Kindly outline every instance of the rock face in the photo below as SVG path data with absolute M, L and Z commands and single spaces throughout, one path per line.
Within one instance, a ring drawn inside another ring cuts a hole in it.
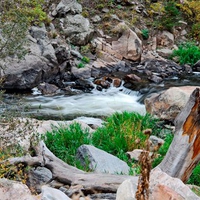
M 84 165 L 86 165 L 88 161 L 89 163 L 89 167 L 90 169 L 95 171 L 96 172 L 107 173 L 114 174 L 118 173 L 119 174 L 123 173 L 124 174 L 128 174 L 129 172 L 129 168 L 127 164 L 123 161 L 114 156 L 93 146 L 89 145 L 83 145 L 79 147 L 77 153 L 77 157 L 81 162 Z
M 128 59 L 129 60 L 136 61 L 140 59 L 142 51 L 142 43 L 138 36 L 137 36 L 135 32 L 134 32 L 123 23 L 120 23 L 116 29 L 120 29 L 120 33 L 122 30 L 122 35 L 117 41 L 113 41 L 112 44 L 112 48 L 119 54 L 124 58 Z
M 119 23 L 115 29 L 114 28 L 113 32 L 118 32 L 121 36 L 116 40 L 109 43 L 104 39 L 102 38 L 98 38 L 93 41 L 93 45 L 96 46 L 97 56 L 99 58 L 109 63 L 114 62 L 116 62 L 123 59 L 124 58 L 133 61 L 139 61 L 142 53 L 142 43 L 141 41 L 134 31 L 133 31 L 124 23 Z
M 30 191 L 26 185 L 19 182 L 13 181 L 6 179 L 0 179 L 0 199 L 3 200 L 15 199 L 16 200 L 38 200 L 42 199 L 38 196 L 37 197 L 32 195 Z
M 172 87 L 165 91 L 160 93 L 161 94 L 154 94 L 150 97 L 145 99 L 145 105 L 147 112 L 161 119 L 163 119 L 173 121 L 180 111 L 185 105 L 189 98 L 189 97 L 191 94 L 197 87 L 193 86 L 185 86 L 181 87 Z

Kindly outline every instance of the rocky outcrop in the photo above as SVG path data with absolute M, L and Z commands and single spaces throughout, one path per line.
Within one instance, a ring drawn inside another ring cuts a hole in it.
M 191 94 L 198 86 L 185 86 L 181 87 L 172 87 L 167 90 L 160 93 L 159 94 L 155 93 L 153 94 L 149 97 L 145 99 L 145 105 L 147 112 L 159 118 L 164 120 L 168 120 L 173 122 L 174 120 L 181 110 L 186 104 Z

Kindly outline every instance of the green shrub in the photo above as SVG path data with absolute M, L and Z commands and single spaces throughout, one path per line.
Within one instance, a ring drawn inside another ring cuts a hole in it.
M 146 40 L 149 38 L 149 30 L 147 29 L 143 29 L 142 31 L 141 29 L 143 39 Z
M 84 68 L 85 66 L 85 64 L 83 62 L 79 62 L 77 66 L 79 68 Z
M 153 130 L 153 134 L 157 132 L 155 122 L 157 121 L 151 117 L 147 114 L 148 115 L 143 116 L 137 113 L 124 112 L 122 113 L 116 113 L 106 119 L 106 122 L 103 127 L 97 129 L 95 133 L 93 133 L 93 136 L 92 141 L 94 145 L 95 146 L 124 160 L 128 160 L 127 159 L 126 151 L 131 151 L 138 148 L 143 148 L 145 144 L 146 136 L 141 132 L 144 130 L 148 128 L 154 129 Z
M 195 185 L 200 186 L 200 164 L 198 164 L 194 169 L 191 176 L 190 177 L 187 183 L 190 184 L 191 184 Z
M 181 13 L 177 7 L 176 3 L 173 1 L 166 1 L 164 4 L 164 9 L 162 13 L 155 19 L 154 24 L 158 29 L 172 31 L 174 26 L 176 26 L 179 20 L 181 20 Z
M 194 42 L 187 42 L 185 43 L 181 43 L 183 44 L 179 45 L 178 50 L 174 50 L 172 55 L 171 58 L 177 57 L 179 61 L 180 64 L 188 64 L 192 66 L 200 59 L 200 48 L 196 46 Z

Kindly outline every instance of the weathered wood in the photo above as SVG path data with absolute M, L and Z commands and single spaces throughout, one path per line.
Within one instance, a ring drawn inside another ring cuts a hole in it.
M 127 179 L 130 179 L 137 183 L 138 181 L 138 177 L 129 176 L 125 175 L 117 175 L 98 173 L 88 173 L 69 165 L 58 158 L 47 148 L 45 144 L 41 141 L 35 148 L 36 154 L 36 156 L 32 157 L 31 156 L 27 156 L 15 158 L 10 158 L 8 161 L 12 164 L 25 163 L 30 166 L 44 166 L 51 170 L 53 174 L 53 179 L 65 184 L 70 185 L 82 185 L 85 191 L 90 191 L 110 193 L 118 191 L 117 190 L 117 189 L 122 182 Z
M 186 105 L 182 110 L 175 120 L 175 133 L 174 138 L 166 155 L 164 159 L 159 166 L 163 172 L 166 172 L 169 176 L 180 178 L 184 182 L 186 182 L 190 176 L 195 166 L 199 163 L 200 159 L 200 89 L 196 88 L 191 95 Z

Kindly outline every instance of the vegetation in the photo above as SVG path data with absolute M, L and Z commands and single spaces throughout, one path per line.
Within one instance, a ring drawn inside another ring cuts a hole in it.
M 69 128 L 59 127 L 61 128 L 56 128 L 51 132 L 47 132 L 45 139 L 47 146 L 55 155 L 63 160 L 68 163 L 77 167 L 81 167 L 79 163 L 75 159 L 77 148 L 83 144 L 91 144 L 105 151 L 114 155 L 127 162 L 130 166 L 134 165 L 134 161 L 129 161 L 126 151 L 131 151 L 136 148 L 143 148 L 145 145 L 146 136 L 141 132 L 148 127 L 152 128 L 155 133 L 159 130 L 156 129 L 156 120 L 148 115 L 142 116 L 136 113 L 122 112 L 124 113 L 116 113 L 109 117 L 105 121 L 105 126 L 98 128 L 93 134 L 89 134 L 88 130 L 82 130 L 80 124 L 72 124 Z
M 180 64 L 188 64 L 192 66 L 200 59 L 200 48 L 197 46 L 196 46 L 194 42 L 188 42 L 180 44 L 177 50 L 174 50 L 172 55 L 171 58 L 177 57 Z
M 43 0 L 35 0 L 31 1 L 25 0 L 15 0 L 15 3 L 9 0 L 5 0 L 0 2 L 0 38 L 0 59 L 4 59 L 8 56 L 17 56 L 18 58 L 22 58 L 27 52 L 27 51 L 24 47 L 25 42 L 26 44 L 26 39 L 27 31 L 30 25 L 34 24 L 35 25 L 39 25 L 43 22 L 47 21 L 47 15 L 44 11 L 42 7 L 45 1 Z M 0 67 L 3 68 L 5 67 L 3 63 L 2 64 L 1 62 Z

